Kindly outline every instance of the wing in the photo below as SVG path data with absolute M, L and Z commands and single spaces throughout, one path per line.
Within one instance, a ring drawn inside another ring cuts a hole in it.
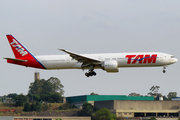
M 58 49 L 68 54 L 74 59 L 81 63 L 86 64 L 98 64 L 102 62 L 102 61 L 99 60 L 94 58 L 91 58 L 77 54 L 63 49 Z

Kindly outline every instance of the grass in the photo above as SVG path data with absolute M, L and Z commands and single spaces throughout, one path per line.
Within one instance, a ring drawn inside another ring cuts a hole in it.
M 12 104 L 6 103 L 7 104 L 1 103 L 0 104 L 0 109 L 8 109 L 12 110 L 10 109 L 15 109 L 15 112 L 0 112 L 0 116 L 19 116 L 23 113 L 26 113 L 26 112 L 23 112 L 23 108 L 25 107 L 21 106 L 23 107 L 15 107 L 15 104 L 11 103 Z M 48 103 L 48 107 L 49 105 L 51 106 L 50 110 L 46 110 L 48 111 L 61 112 L 67 112 L 76 111 L 80 111 L 80 109 L 75 108 L 71 108 L 70 104 L 66 103 Z M 62 110 L 59 110 L 60 105 L 62 108 Z M 27 113 L 31 113 L 32 112 L 28 112 Z
M 51 110 L 58 110 L 61 105 L 63 109 L 69 109 L 70 107 L 70 105 L 66 103 L 49 103 L 48 104 L 49 107 L 49 104 L 51 104 Z M 25 107 L 21 106 L 23 107 L 16 107 L 15 104 L 11 103 L 0 103 L 0 109 L 22 109 Z
M 60 110 L 56 110 L 56 112 L 66 112 L 77 111 L 81 111 L 81 109 L 76 108 L 72 108 L 72 109 Z
M 51 109 L 54 110 L 58 110 L 60 106 L 62 106 L 64 110 L 65 109 L 69 109 L 70 108 L 70 104 L 64 103 L 48 103 L 48 105 L 51 104 Z

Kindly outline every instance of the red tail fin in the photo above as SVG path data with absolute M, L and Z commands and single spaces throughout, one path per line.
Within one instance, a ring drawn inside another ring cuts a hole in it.
M 27 57 L 31 57 L 32 56 L 30 52 L 22 45 L 21 46 L 21 42 L 20 44 L 12 35 L 6 35 L 10 45 L 14 54 L 16 58 Z
M 37 68 L 46 69 L 31 53 L 19 42 L 11 35 L 6 35 L 10 45 L 14 54 L 16 58 L 15 59 L 13 58 L 4 58 L 8 60 L 6 61 L 9 63 L 25 66 L 28 67 L 32 67 Z

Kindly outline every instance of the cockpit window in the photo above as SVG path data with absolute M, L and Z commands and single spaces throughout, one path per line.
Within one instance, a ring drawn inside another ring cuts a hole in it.
M 175 58 L 175 56 L 171 56 L 171 58 Z

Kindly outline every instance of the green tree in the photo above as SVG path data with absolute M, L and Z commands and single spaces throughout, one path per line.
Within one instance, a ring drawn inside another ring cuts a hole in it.
M 52 77 L 47 80 L 41 79 L 43 80 L 37 80 L 33 83 L 30 84 L 28 94 L 29 99 L 31 102 L 35 101 L 39 101 L 43 100 L 44 101 L 59 102 L 62 98 L 63 93 L 64 94 L 63 86 L 64 87 L 61 83 L 59 79 L 54 77 Z
M 39 101 L 40 101 L 40 95 L 36 94 L 27 93 L 29 94 L 27 95 L 29 99 L 30 102 Z
M 37 106 L 36 103 L 32 103 L 30 107 L 30 111 L 36 111 L 37 110 Z
M 51 83 L 53 88 L 53 91 L 56 92 L 60 93 L 62 96 L 64 93 L 64 89 L 63 91 L 64 86 L 62 85 L 60 80 L 59 79 L 55 77 L 52 77 L 47 80 L 47 81 Z
M 26 102 L 24 106 L 24 107 L 23 111 L 28 112 L 30 111 L 30 103 L 28 102 Z
M 27 103 L 27 97 L 25 95 L 21 94 L 19 96 L 18 94 L 15 98 L 16 106 L 23 106 L 26 101 Z
M 42 104 L 39 102 L 35 102 L 37 103 L 32 103 L 30 109 L 31 111 L 35 111 L 40 112 L 42 109 Z
M 93 92 L 89 95 L 100 95 L 98 94 Z
M 158 95 L 158 91 L 160 87 L 161 86 L 152 86 L 150 90 L 151 92 L 148 93 L 148 95 L 153 96 L 157 96 Z
M 55 92 L 54 90 L 53 92 L 53 87 L 52 83 L 48 82 L 50 81 L 45 81 L 43 84 L 41 89 L 42 89 L 40 93 L 41 94 L 43 94 L 50 95 L 50 94 Z
M 43 79 L 39 80 L 34 81 L 36 82 L 30 83 L 30 84 L 28 93 L 35 94 L 40 94 L 42 90 L 42 85 L 44 84 L 45 80 Z
M 36 111 L 40 112 L 41 110 L 42 112 L 42 106 L 41 102 L 36 102 Z
M 50 99 L 49 102 L 54 103 L 52 102 L 57 103 L 61 101 L 62 101 L 63 98 L 61 97 L 60 93 L 53 93 L 50 95 Z
M 149 93 L 146 95 L 154 96 L 155 100 L 159 100 L 160 97 L 164 97 L 162 98 L 167 99 L 163 96 L 162 95 L 161 93 L 158 93 L 160 86 L 152 86 Z
M 104 108 L 102 109 L 97 111 L 93 114 L 93 118 L 96 120 L 116 120 L 116 115 L 111 113 L 111 111 L 106 108 Z
M 43 103 L 42 106 L 42 110 L 44 111 L 48 110 L 48 104 L 47 103 Z
M 40 99 L 43 101 L 47 101 L 48 102 L 50 98 L 50 95 L 46 94 L 42 94 L 41 92 L 40 97 Z
M 18 95 L 15 93 L 11 93 L 6 96 L 12 98 L 12 100 L 15 100 L 15 97 Z
M 134 93 L 131 93 L 127 96 L 143 96 L 138 93 L 132 92 Z
M 89 115 L 91 115 L 95 110 L 92 104 L 91 104 L 87 102 L 86 101 L 83 105 L 83 111 L 87 113 Z
M 177 92 L 169 92 L 167 96 L 168 100 L 172 100 L 173 97 L 177 97 Z

